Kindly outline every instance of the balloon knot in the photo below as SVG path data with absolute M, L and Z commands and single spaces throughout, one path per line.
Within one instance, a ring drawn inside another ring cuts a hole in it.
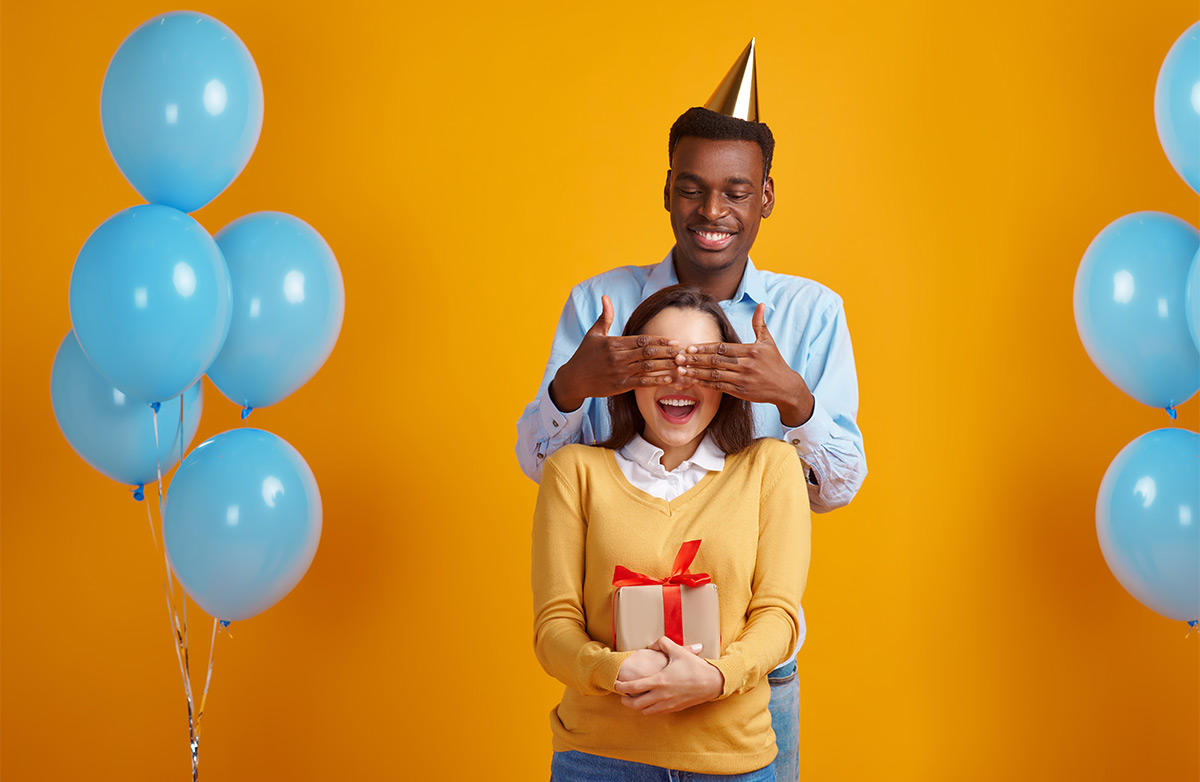
M 161 402 L 155 402 L 150 403 L 151 408 L 156 414 L 161 410 Z
M 223 628 L 228 629 L 231 623 L 231 620 L 219 620 L 219 622 L 222 627 Z
M 244 420 L 250 415 L 253 409 L 250 405 L 245 405 L 241 413 L 241 419 Z
M 1189 638 L 1193 630 L 1197 630 L 1200 625 L 1200 620 L 1190 620 L 1186 622 L 1189 628 L 1185 638 Z
M 140 502 L 144 500 L 144 484 L 139 484 L 132 490 L 132 495 L 135 500 Z
M 1165 409 L 1168 414 L 1172 420 L 1176 420 L 1178 415 L 1176 410 L 1173 405 L 1167 405 Z

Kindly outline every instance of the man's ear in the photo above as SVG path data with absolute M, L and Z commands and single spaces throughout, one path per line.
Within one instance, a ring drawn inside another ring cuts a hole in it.
M 775 197 L 774 192 L 773 179 L 769 176 L 764 184 L 763 193 L 763 197 L 762 218 L 769 217 L 773 209 Z
M 670 193 L 672 170 L 668 169 L 666 176 L 666 180 L 663 193 L 664 201 L 664 207 L 669 213 L 670 209 Z

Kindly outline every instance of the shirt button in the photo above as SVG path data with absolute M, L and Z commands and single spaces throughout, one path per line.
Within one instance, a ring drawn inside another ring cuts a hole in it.
M 539 452 L 538 454 L 537 452 L 537 458 L 540 459 L 544 458 L 544 454 Z
M 557 428 L 559 425 L 557 421 L 554 421 L 552 422 L 553 426 Z
M 800 443 L 801 442 L 797 439 L 790 440 L 793 445 L 799 445 Z

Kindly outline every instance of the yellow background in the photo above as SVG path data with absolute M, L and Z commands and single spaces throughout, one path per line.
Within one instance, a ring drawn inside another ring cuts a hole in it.
M 333 356 L 307 387 L 249 420 L 295 444 L 314 470 L 326 505 L 323 540 L 310 572 L 289 598 L 220 639 L 201 747 L 203 779 L 545 779 L 550 749 L 547 715 L 560 690 L 532 656 L 527 554 L 535 489 L 512 457 L 516 419 L 536 388 L 568 286 L 617 264 L 657 262 L 672 242 L 661 200 L 668 127 L 681 110 L 704 100 L 749 38 L 758 35 L 760 104 L 778 139 L 775 210 L 753 250 L 760 267 L 819 279 L 843 295 L 855 348 L 870 474 L 852 507 L 816 519 L 806 610 L 810 634 L 801 659 L 803 775 L 812 780 L 1196 779 L 1200 771 L 1200 639 L 1135 602 L 1107 571 L 1094 534 L 1094 501 L 1102 474 L 1121 446 L 1170 419 L 1125 397 L 1092 366 L 1075 333 L 1071 295 L 1078 260 L 1095 233 L 1121 214 L 1154 208 L 1197 221 L 1197 200 L 1169 166 L 1156 137 L 1151 100 L 1161 58 L 1197 15 L 1193 2 L 1070 2 L 634 3 L 201 3 L 194 6 L 233 27 L 257 59 L 267 102 L 258 151 L 238 181 L 196 216 L 212 233 L 244 212 L 282 209 L 313 224 L 337 252 L 347 287 L 345 324 Z M 108 215 L 140 201 L 107 155 L 97 111 L 104 70 L 116 47 L 139 23 L 171 7 L 149 2 L 5 2 L 2 19 L 2 613 L 3 779 L 185 779 L 189 768 L 184 700 L 144 507 L 77 458 L 54 425 L 48 390 L 53 353 L 70 325 L 67 290 L 75 254 Z M 237 408 L 208 386 L 200 438 L 240 425 Z M 211 623 L 191 607 L 194 676 L 202 678 Z M 1199 404 L 1183 406 L 1179 423 L 1196 430 Z

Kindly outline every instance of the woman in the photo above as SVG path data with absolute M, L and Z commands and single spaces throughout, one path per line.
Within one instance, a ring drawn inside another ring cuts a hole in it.
M 751 412 L 747 402 L 681 379 L 670 385 L 639 388 L 609 399 L 614 434 L 598 447 L 567 445 L 547 459 L 538 497 L 533 533 L 533 580 L 536 655 L 546 671 L 568 686 L 550 719 L 554 736 L 553 782 L 669 779 L 668 769 L 739 782 L 774 782 L 775 744 L 770 722 L 768 672 L 788 657 L 797 639 L 797 611 L 807 572 L 809 553 L 809 509 L 801 465 L 792 447 L 773 439 L 753 441 Z M 616 565 L 656 576 L 667 575 L 683 542 L 703 541 L 690 571 L 709 574 L 719 590 L 722 649 L 717 659 L 707 660 L 663 637 L 647 650 L 613 652 L 612 577 Z M 676 285 L 653 294 L 633 312 L 623 333 L 665 335 L 682 345 L 740 341 L 716 300 L 696 290 Z

